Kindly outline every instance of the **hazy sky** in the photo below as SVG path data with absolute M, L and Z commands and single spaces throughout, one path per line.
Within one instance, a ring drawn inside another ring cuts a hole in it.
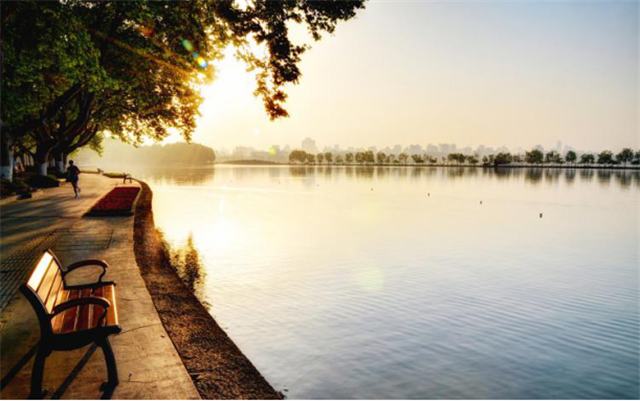
M 529 148 L 539 143 L 550 147 L 560 140 L 579 149 L 596 150 L 604 148 L 639 147 L 638 120 L 638 32 L 639 10 L 637 1 L 616 1 L 525 2 L 519 1 L 467 2 L 449 1 L 389 2 L 371 1 L 356 19 L 340 25 L 334 36 L 327 36 L 303 56 L 301 83 L 289 88 L 287 107 L 292 117 L 274 122 L 269 121 L 259 100 L 252 96 L 254 83 L 241 64 L 230 58 L 219 65 L 219 79 L 205 90 L 206 101 L 201 108 L 202 115 L 194 141 L 218 148 L 242 145 L 265 148 L 272 144 L 299 146 L 302 139 L 312 136 L 319 145 L 370 146 L 448 143 Z

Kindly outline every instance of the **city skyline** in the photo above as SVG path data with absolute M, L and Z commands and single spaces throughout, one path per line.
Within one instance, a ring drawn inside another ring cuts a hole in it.
M 552 146 L 545 146 L 539 144 L 527 149 L 521 147 L 515 148 L 509 148 L 505 146 L 486 146 L 481 144 L 476 147 L 468 146 L 459 146 L 453 143 L 425 144 L 411 144 L 407 145 L 397 144 L 380 147 L 374 146 L 342 147 L 338 144 L 326 145 L 319 145 L 314 138 L 305 137 L 299 145 L 281 144 L 273 144 L 266 148 L 256 148 L 249 146 L 238 145 L 232 148 L 221 148 L 215 149 L 218 159 L 225 160 L 256 159 L 286 161 L 290 152 L 294 150 L 302 150 L 308 153 L 314 154 L 330 152 L 334 154 L 344 154 L 352 152 L 371 151 L 397 155 L 404 153 L 411 155 L 420 155 L 425 154 L 430 155 L 445 156 L 452 153 L 461 153 L 467 155 L 474 155 L 482 156 L 500 153 L 511 153 L 515 155 L 523 155 L 528 151 L 536 149 L 545 152 L 555 151 L 564 156 L 568 151 L 573 151 L 580 155 L 586 153 L 598 153 L 604 150 L 613 150 L 616 154 L 618 150 L 609 149 L 591 150 L 576 149 L 572 146 L 559 140 Z

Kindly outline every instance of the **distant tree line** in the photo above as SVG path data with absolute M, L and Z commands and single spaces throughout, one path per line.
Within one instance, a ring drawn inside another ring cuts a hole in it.
M 156 144 L 148 146 L 135 147 L 116 140 L 105 140 L 103 152 L 101 157 L 88 151 L 84 151 L 76 158 L 80 165 L 104 163 L 116 163 L 126 165 L 133 165 L 137 164 L 150 165 L 155 165 L 159 164 L 168 165 L 202 165 L 215 163 L 216 155 L 212 148 L 196 143 L 187 143 L 181 142 L 162 145 Z
M 486 155 L 481 158 L 478 154 L 468 155 L 460 153 L 451 153 L 439 159 L 426 154 L 421 155 L 417 154 L 409 155 L 403 152 L 397 155 L 380 152 L 374 154 L 372 150 L 355 152 L 350 152 L 335 155 L 331 152 L 327 152 L 315 154 L 309 153 L 302 150 L 293 150 L 289 156 L 289 162 L 299 164 L 340 164 L 383 165 L 407 165 L 410 159 L 414 165 L 463 165 L 475 166 L 480 164 L 484 166 L 517 165 L 582 165 L 587 166 L 640 165 L 640 150 L 634 152 L 631 148 L 626 148 L 615 154 L 609 150 L 605 150 L 599 153 L 584 153 L 579 156 L 574 150 L 569 151 L 563 156 L 558 152 L 554 150 L 545 153 L 537 148 L 523 154 L 512 154 L 508 152 Z

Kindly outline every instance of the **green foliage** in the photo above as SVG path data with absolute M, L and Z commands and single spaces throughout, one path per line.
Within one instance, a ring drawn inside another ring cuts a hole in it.
M 495 157 L 494 161 L 494 165 L 498 166 L 499 165 L 508 164 L 512 162 L 513 162 L 513 156 L 509 153 L 498 153 Z
M 559 164 L 563 163 L 563 160 L 561 155 L 556 151 L 549 151 L 545 156 L 545 162 L 548 163 Z
M 580 156 L 580 164 L 591 164 L 595 163 L 595 157 L 593 154 L 585 153 Z
M 333 154 L 330 152 L 325 152 L 324 155 L 325 160 L 326 158 L 327 163 L 332 163 L 333 161 Z
M 543 152 L 537 149 L 534 149 L 530 151 L 525 153 L 525 162 L 531 164 L 539 164 L 543 163 L 544 159 L 544 155 Z
M 577 159 L 577 155 L 576 152 L 571 150 L 570 152 L 569 150 L 565 156 L 565 160 L 569 163 L 575 163 Z
M 315 155 L 307 153 L 306 156 L 306 163 L 308 163 L 312 164 L 316 162 L 316 158 Z
M 316 157 L 318 162 L 318 163 L 322 163 L 324 160 L 324 154 L 322 153 L 318 153 Z
M 610 165 L 615 163 L 615 162 L 612 151 L 606 150 L 599 153 L 597 159 L 597 163 L 600 164 Z
M 42 2 L 31 1 L 2 2 L 2 136 L 3 154 L 10 154 L 14 142 L 29 134 L 37 143 L 36 159 L 44 163 L 53 149 L 66 154 L 89 143 L 96 133 L 107 131 L 128 142 L 141 143 L 144 138 L 163 139 L 171 132 L 179 132 L 188 142 L 195 128 L 198 108 L 203 101 L 198 88 L 214 78 L 214 67 L 228 46 L 234 46 L 240 59 L 256 72 L 256 95 L 262 98 L 270 119 L 287 116 L 285 85 L 298 83 L 301 73 L 298 67 L 307 45 L 293 45 L 289 38 L 290 24 L 299 24 L 306 27 L 317 41 L 323 32 L 333 32 L 339 22 L 353 18 L 357 10 L 364 7 L 363 0 L 333 2 L 297 1 L 293 2 L 255 1 L 240 9 L 234 1 L 179 1 L 169 2 L 147 1 L 111 1 L 93 2 L 70 0 Z
M 634 154 L 633 150 L 629 148 L 624 148 L 626 149 L 622 149 L 622 151 L 616 155 L 616 160 L 620 163 L 626 164 L 630 162 L 634 159 Z
M 305 163 L 307 159 L 307 155 L 305 151 L 301 150 L 293 150 L 289 155 L 289 161 L 292 163 Z
M 354 159 L 354 157 L 353 153 L 349 152 L 345 154 L 345 161 L 348 163 L 353 163 Z
M 452 153 L 447 156 L 447 160 L 450 162 L 454 162 L 457 164 L 464 164 L 466 159 L 466 157 L 464 154 L 460 153 Z
M 494 165 L 495 159 L 495 155 L 491 154 L 491 155 L 484 156 L 482 160 L 484 166 L 485 165 Z

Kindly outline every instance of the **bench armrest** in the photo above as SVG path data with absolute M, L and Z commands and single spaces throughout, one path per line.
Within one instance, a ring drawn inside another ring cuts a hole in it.
M 104 309 L 103 313 L 99 320 L 103 320 L 106 316 L 107 310 L 111 305 L 109 301 L 102 297 L 94 297 L 77 298 L 62 303 L 58 305 L 53 308 L 53 313 L 50 314 L 50 318 L 53 319 L 57 315 L 62 312 L 68 309 L 79 306 L 92 304 L 100 306 Z
M 105 309 L 111 306 L 110 302 L 106 298 L 93 296 L 91 297 L 78 298 L 67 301 L 55 306 L 53 310 L 52 316 L 56 315 L 65 310 L 82 305 L 93 304 L 101 306 Z
M 106 273 L 107 268 L 109 267 L 106 261 L 102 260 L 94 259 L 88 259 L 90 260 L 85 260 L 74 263 L 68 266 L 62 274 L 63 278 L 69 273 L 79 268 L 89 266 L 100 266 L 103 270 L 100 276 L 99 275 L 98 283 L 101 283 L 103 278 Z

